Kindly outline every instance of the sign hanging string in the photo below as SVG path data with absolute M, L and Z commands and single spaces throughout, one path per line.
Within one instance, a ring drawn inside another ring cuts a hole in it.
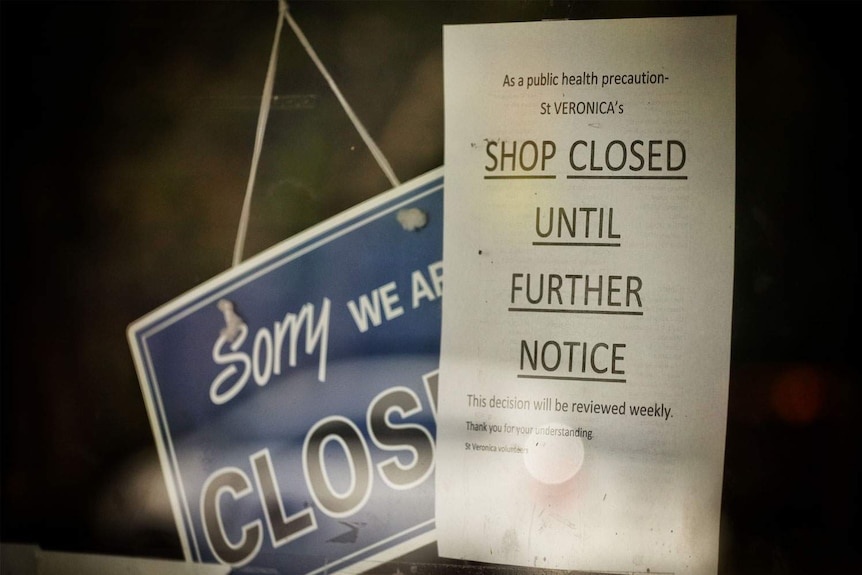
M 357 130 L 393 187 L 401 184 L 388 162 L 346 100 L 303 33 L 288 11 L 285 11 L 285 18 L 300 42 L 325 79 Z
M 278 48 L 284 19 L 284 15 L 287 11 L 287 6 L 285 0 L 279 0 L 279 15 L 273 44 L 264 85 L 256 132 L 252 161 L 249 178 L 247 184 L 233 255 L 233 266 L 237 266 L 241 262 L 243 253 L 248 224 L 252 195 L 266 126 L 271 104 L 273 88 L 278 56 Z
M 251 167 L 241 214 L 233 256 L 233 266 L 237 266 L 242 261 L 245 239 L 247 232 L 251 201 L 265 130 L 270 109 L 278 56 L 278 50 L 283 23 L 286 20 L 299 41 L 326 81 L 380 167 L 393 187 L 399 185 L 400 182 L 385 157 L 354 112 L 304 34 L 290 14 L 286 0 L 279 0 L 279 15 L 262 96 L 261 106 L 259 114 Z

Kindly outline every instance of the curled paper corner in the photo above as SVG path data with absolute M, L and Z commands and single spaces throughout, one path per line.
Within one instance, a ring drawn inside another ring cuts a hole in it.
M 224 337 L 228 342 L 233 342 L 239 333 L 241 329 L 245 324 L 241 317 L 237 314 L 234 308 L 234 304 L 229 300 L 225 299 L 220 299 L 217 304 L 218 309 L 223 313 L 225 323 L 225 327 L 220 330 L 220 335 Z
M 399 210 L 396 217 L 404 230 L 409 231 L 415 231 L 424 227 L 427 223 L 427 214 L 418 208 L 407 208 Z

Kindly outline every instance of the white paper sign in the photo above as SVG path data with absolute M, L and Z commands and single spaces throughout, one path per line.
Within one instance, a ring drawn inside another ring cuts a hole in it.
M 444 28 L 447 194 L 444 209 L 444 255 L 447 297 L 443 304 L 436 511 L 440 556 L 538 567 L 621 572 L 708 573 L 716 572 L 728 382 L 733 274 L 735 162 L 735 17 L 707 17 L 450 26 Z

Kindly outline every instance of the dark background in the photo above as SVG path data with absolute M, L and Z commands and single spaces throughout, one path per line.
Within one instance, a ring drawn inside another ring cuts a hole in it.
M 277 2 L 10 2 L 0 0 L 0 73 L 2 77 L 2 292 L 2 380 L 2 541 L 38 544 L 45 549 L 169 558 L 182 557 L 125 333 L 128 323 L 229 267 L 250 164 L 261 93 L 277 18 Z M 725 573 L 859 572 L 860 566 L 860 381 L 852 333 L 858 324 L 858 215 L 851 176 L 857 138 L 851 119 L 850 86 L 859 72 L 858 32 L 851 3 L 507 2 L 291 2 L 291 12 L 403 182 L 443 163 L 442 25 L 450 23 L 722 14 L 737 14 L 737 223 L 732 355 L 723 505 L 720 572 Z M 285 25 L 275 91 L 253 205 L 246 254 L 251 255 L 390 187 L 315 68 Z M 434 561 L 432 549 L 416 560 Z

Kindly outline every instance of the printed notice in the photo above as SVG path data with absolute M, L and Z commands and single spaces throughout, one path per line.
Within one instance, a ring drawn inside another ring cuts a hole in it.
M 544 568 L 635 573 L 716 573 L 727 404 L 733 276 L 735 165 L 735 17 L 705 17 L 448 26 L 444 28 L 447 194 L 444 209 L 444 256 L 447 294 L 443 306 L 437 442 L 436 517 L 440 556 Z

